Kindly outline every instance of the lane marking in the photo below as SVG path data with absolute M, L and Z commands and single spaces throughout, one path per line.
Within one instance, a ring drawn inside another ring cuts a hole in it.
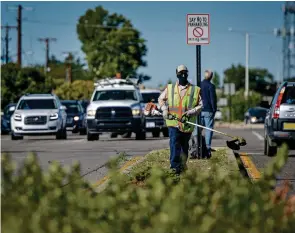
M 259 140 L 263 141 L 264 139 L 264 137 L 255 131 L 252 131 L 252 132 Z
M 247 153 L 240 153 L 240 157 L 244 167 L 245 167 L 246 170 L 248 175 L 252 181 L 257 180 L 261 178 L 261 174 L 251 159 L 248 155 Z
M 142 156 L 136 156 L 134 157 L 130 160 L 124 163 L 122 167 L 118 170 L 121 172 L 125 171 L 128 168 L 133 165 L 138 161 L 144 157 Z M 94 183 L 93 186 L 95 188 L 96 188 L 106 182 L 110 177 L 107 175 L 105 176 L 99 180 Z

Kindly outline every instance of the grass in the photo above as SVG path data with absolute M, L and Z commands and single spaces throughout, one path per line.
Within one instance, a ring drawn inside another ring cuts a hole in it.
M 170 169 L 170 163 L 169 159 L 170 153 L 169 149 L 163 149 L 161 150 L 153 151 L 146 155 L 146 159 L 142 162 L 134 166 L 127 175 L 128 175 L 131 182 L 136 184 L 140 186 L 144 186 L 145 180 L 150 176 L 150 172 L 153 167 L 159 167 L 165 171 L 168 176 L 175 176 Z M 187 164 L 188 170 L 196 170 L 201 173 L 207 172 L 211 172 L 213 177 L 216 171 L 215 166 L 222 172 L 217 174 L 227 175 L 230 172 L 235 172 L 231 171 L 232 165 L 232 161 L 228 160 L 227 149 L 225 148 L 221 148 L 213 152 L 211 159 L 207 160 L 203 159 L 200 160 L 196 159 L 194 160 L 188 159 Z

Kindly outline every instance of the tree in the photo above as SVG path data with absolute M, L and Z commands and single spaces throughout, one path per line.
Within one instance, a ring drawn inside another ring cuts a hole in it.
M 216 72 L 214 72 L 213 80 L 212 81 L 213 83 L 216 87 L 217 88 L 221 87 L 220 86 L 220 75 Z
M 43 73 L 36 68 L 32 68 L 28 67 L 20 69 L 16 64 L 10 63 L 1 66 L 1 74 L 2 78 L 1 87 L 2 91 L 1 92 L 1 103 L 3 108 L 6 105 L 11 102 L 17 102 L 21 96 L 27 93 L 50 93 L 51 88 L 46 84 L 46 78 Z
M 145 40 L 140 37 L 140 32 L 134 28 L 130 21 L 123 16 L 115 13 L 111 14 L 101 6 L 87 10 L 85 14 L 79 18 L 79 21 L 77 25 L 77 30 L 78 36 L 82 44 L 82 50 L 85 52 L 90 70 L 99 78 L 108 77 L 112 77 L 117 73 L 121 73 L 122 78 L 125 78 L 129 75 L 134 75 L 137 69 L 142 66 L 146 66 L 146 62 L 141 58 L 146 55 L 147 49 L 145 45 Z M 102 28 L 98 26 L 102 24 Z
M 260 93 L 264 95 L 266 95 L 270 96 L 274 94 L 276 90 L 277 86 L 273 79 L 273 75 L 266 69 L 256 68 L 253 68 L 249 69 L 249 89 Z M 234 83 L 236 87 L 236 90 L 240 90 L 241 88 L 245 88 L 245 67 L 239 64 L 238 66 L 233 65 L 229 68 L 224 71 L 224 83 Z
M 77 80 L 72 83 L 65 83 L 60 86 L 55 90 L 54 89 L 54 93 L 62 99 L 65 100 L 72 100 L 70 99 L 79 100 L 85 100 L 85 99 L 89 100 L 92 94 L 94 89 L 94 85 L 93 81 L 89 80 Z

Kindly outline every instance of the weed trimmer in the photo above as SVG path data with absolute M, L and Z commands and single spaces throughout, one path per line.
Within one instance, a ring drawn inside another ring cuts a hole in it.
M 234 139 L 235 140 L 227 141 L 226 142 L 228 147 L 233 150 L 240 150 L 240 146 L 244 146 L 247 144 L 245 139 L 241 137 L 233 136 L 226 133 L 222 132 L 194 123 L 190 122 L 188 117 L 185 115 L 184 115 L 180 118 L 170 114 L 168 114 L 168 119 L 172 120 L 176 120 L 184 124 L 188 124 L 201 128 L 212 131 L 219 134 L 229 137 Z M 148 103 L 145 108 L 144 113 L 146 116 L 153 115 L 162 115 L 162 113 L 158 110 L 156 105 L 153 103 Z

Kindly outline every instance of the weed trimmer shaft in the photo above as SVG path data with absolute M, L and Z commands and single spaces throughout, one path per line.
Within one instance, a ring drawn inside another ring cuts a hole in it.
M 244 146 L 247 144 L 245 139 L 241 137 L 233 136 L 226 133 L 222 132 L 194 123 L 190 122 L 188 117 L 184 115 L 182 118 L 179 118 L 173 115 L 169 114 L 168 115 L 168 119 L 172 120 L 176 120 L 184 124 L 189 124 L 194 126 L 197 127 L 212 131 L 219 134 L 229 137 L 234 139 L 235 140 L 227 141 L 226 142 L 228 147 L 233 150 L 239 150 L 240 148 L 240 146 Z M 158 110 L 156 105 L 152 103 L 148 103 L 146 106 L 144 113 L 146 116 L 153 115 L 162 115 L 162 113 Z

